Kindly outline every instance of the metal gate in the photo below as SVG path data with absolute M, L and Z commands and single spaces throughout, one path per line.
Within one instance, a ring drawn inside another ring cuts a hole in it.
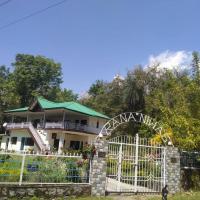
M 165 148 L 157 144 L 151 140 L 140 138 L 137 133 L 136 137 L 124 136 L 120 136 L 110 139 L 108 143 L 107 171 L 107 175 L 106 188 L 107 192 L 119 192 L 150 193 L 154 193 L 161 192 L 162 188 L 165 184 Z

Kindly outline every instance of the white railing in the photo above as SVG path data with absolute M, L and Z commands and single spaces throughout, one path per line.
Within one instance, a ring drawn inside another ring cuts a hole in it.
M 107 175 L 106 188 L 108 192 L 125 192 L 154 193 L 161 192 L 165 184 L 166 166 L 165 147 L 160 146 L 157 142 L 150 139 L 142 138 L 141 139 L 137 133 L 135 137 L 123 135 L 112 138 L 108 141 L 107 167 Z
M 79 123 L 67 122 L 67 124 L 66 122 L 64 128 L 67 130 L 69 130 L 81 131 L 85 132 L 94 133 L 98 134 L 100 132 L 101 128 L 97 128 L 89 125 L 84 125 Z
M 8 123 L 6 127 L 8 129 L 14 129 L 21 128 L 19 129 L 24 128 L 28 128 L 30 123 L 31 122 L 22 122 L 20 123 Z
M 79 131 L 81 132 L 81 131 L 85 132 L 94 133 L 98 134 L 100 132 L 101 128 L 97 128 L 89 125 L 84 125 L 80 123 L 66 122 L 62 123 L 64 122 L 46 122 L 45 124 L 45 128 L 48 129 L 48 128 L 51 129 L 56 129 L 56 128 L 60 129 L 71 130 L 75 131 Z
M 51 128 L 56 129 L 56 128 L 60 129 L 64 129 L 64 127 L 63 122 L 47 122 L 46 121 L 45 126 L 46 129 Z
M 34 184 L 80 184 L 80 183 L 84 184 L 89 183 L 89 175 L 91 161 L 87 160 L 83 161 L 81 155 L 74 154 L 62 155 L 52 155 L 54 154 L 49 155 L 37 154 L 25 154 L 4 152 L 0 152 L 0 184 L 15 184 L 19 185 Z
M 94 133 L 98 134 L 101 130 L 101 128 L 97 128 L 93 126 L 89 125 L 84 125 L 80 123 L 68 122 L 46 122 L 44 125 L 44 126 L 39 123 L 38 122 L 37 128 L 54 129 L 61 129 L 77 131 L 83 132 Z M 7 125 L 7 129 L 14 129 L 29 128 L 30 124 L 32 125 L 31 122 L 23 122 L 21 123 L 8 123 Z
M 42 139 L 39 134 L 35 129 L 32 124 L 33 123 L 29 123 L 29 127 L 28 128 L 34 138 L 40 149 L 41 150 L 45 150 L 45 145 Z

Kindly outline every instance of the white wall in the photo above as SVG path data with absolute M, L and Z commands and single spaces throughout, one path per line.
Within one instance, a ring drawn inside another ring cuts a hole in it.
M 84 134 L 79 133 L 75 134 L 71 134 L 68 132 L 69 133 L 62 131 L 64 132 L 57 130 L 58 131 L 54 130 L 49 130 L 47 133 L 46 141 L 47 139 L 48 141 L 48 147 L 53 147 L 54 141 L 54 139 L 52 139 L 52 133 L 56 133 L 57 134 L 57 138 L 55 139 L 59 139 L 63 137 L 64 137 L 65 143 L 65 144 L 64 148 L 67 149 L 70 147 L 70 141 L 78 141 L 83 142 L 83 144 L 89 143 L 87 144 L 92 144 L 96 137 L 96 135 L 88 134 L 82 133 Z
M 106 123 L 106 119 L 99 118 L 93 117 L 89 117 L 89 125 L 96 128 L 97 124 L 97 121 L 99 121 L 99 129 L 101 129 L 104 125 Z
M 39 132 L 40 135 L 44 143 L 45 143 L 49 150 L 50 150 L 50 147 L 53 147 L 54 141 L 54 139 L 52 139 L 52 133 L 56 133 L 57 135 L 57 139 L 59 139 L 63 137 L 65 141 L 65 145 L 64 148 L 67 149 L 70 147 L 70 141 L 78 141 L 83 142 L 83 145 L 87 144 L 85 143 L 92 144 L 96 137 L 96 135 L 82 133 L 72 134 L 58 130 L 47 130 L 49 131 L 44 130 L 44 131 Z M 6 141 L 8 137 L 9 139 L 8 151 L 9 150 L 20 151 L 22 137 L 31 137 L 31 136 L 27 130 L 13 130 L 10 132 L 10 136 L 2 136 L 1 148 L 5 150 L 6 148 Z M 39 151 L 35 143 L 34 146 L 24 146 L 24 150 L 28 150 L 30 148 L 34 148 L 34 151 Z M 17 137 L 17 143 L 15 144 L 11 144 L 11 138 L 13 137 Z
M 21 143 L 22 136 L 23 137 L 31 137 L 31 136 L 28 131 L 24 130 L 14 130 L 10 132 L 10 136 L 4 136 L 2 137 L 1 148 L 5 150 L 6 146 L 6 141 L 8 137 L 9 139 L 9 143 L 7 151 L 8 150 L 20 151 Z M 29 148 L 33 148 L 35 152 L 36 151 L 38 150 L 38 149 L 36 145 L 34 143 L 34 146 L 28 146 L 26 145 L 24 146 L 24 150 L 28 150 Z M 17 137 L 17 143 L 15 144 L 11 144 L 11 138 L 13 137 Z

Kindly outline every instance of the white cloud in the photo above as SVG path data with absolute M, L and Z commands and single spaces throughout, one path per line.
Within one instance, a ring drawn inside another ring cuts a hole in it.
M 158 69 L 170 69 L 183 70 L 187 68 L 190 68 L 192 59 L 192 52 L 182 51 L 173 52 L 169 51 L 166 51 L 156 56 L 152 55 L 149 57 L 148 64 L 147 63 L 146 67 L 152 67 L 158 65 Z
M 90 98 L 90 96 L 88 92 L 89 91 L 81 91 L 79 95 L 78 99 L 86 99 Z

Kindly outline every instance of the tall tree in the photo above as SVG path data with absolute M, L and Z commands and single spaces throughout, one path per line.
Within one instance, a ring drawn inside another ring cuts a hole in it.
M 193 60 L 192 58 L 192 61 L 193 75 L 195 81 L 200 85 L 200 57 L 199 52 L 195 51 L 192 53 Z
M 96 97 L 96 96 L 104 93 L 105 91 L 106 83 L 102 80 L 96 80 L 96 82 L 91 85 L 89 89 L 88 94 L 94 97 Z
M 52 88 L 50 92 L 49 90 L 48 98 L 53 100 L 57 102 L 75 101 L 77 101 L 78 97 L 78 94 L 75 94 L 72 90 L 64 88 L 65 89 L 57 88 Z
M 25 54 L 17 54 L 16 57 L 15 61 L 13 64 L 14 69 L 12 77 L 16 84 L 16 90 L 20 97 L 20 100 L 21 106 L 25 106 L 29 104 L 33 99 L 34 95 L 41 95 L 47 98 L 49 97 L 49 93 L 51 93 L 51 90 L 55 88 L 59 88 L 61 83 L 62 83 L 62 76 L 61 67 L 60 63 L 56 63 L 51 59 L 41 56 L 36 56 Z
M 144 71 L 143 70 L 141 66 L 137 66 L 133 71 L 129 71 L 125 80 L 124 89 L 124 99 L 126 106 L 127 104 L 126 109 L 129 111 L 140 111 L 144 110 L 145 104 L 145 97 L 144 99 L 145 92 L 146 76 L 146 72 Z
M 2 125 L 5 116 L 3 115 L 3 111 L 7 110 L 5 109 L 10 109 L 18 105 L 19 103 L 19 97 L 17 93 L 16 92 L 15 82 L 11 79 L 11 74 L 9 71 L 9 69 L 4 66 L 0 66 L 0 125 Z M 1 129 L 0 131 L 1 133 Z

